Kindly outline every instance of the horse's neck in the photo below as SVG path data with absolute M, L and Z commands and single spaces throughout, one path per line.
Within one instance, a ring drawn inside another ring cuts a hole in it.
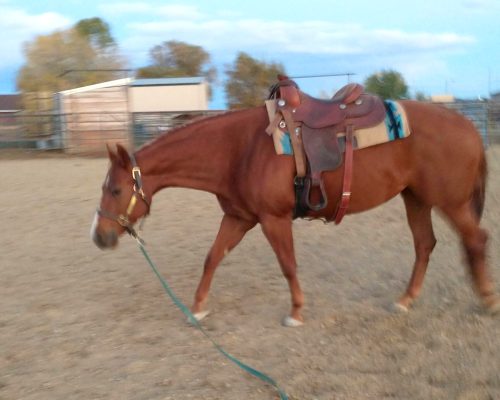
M 148 181 L 152 194 L 166 187 L 182 187 L 202 190 L 224 196 L 225 192 L 230 190 L 231 174 L 235 173 L 234 163 L 238 160 L 243 148 L 241 148 L 235 135 L 245 134 L 242 132 L 238 133 L 231 129 L 233 121 L 242 120 L 237 115 L 227 114 L 204 120 L 176 129 L 174 133 L 166 134 L 138 151 L 136 155 L 138 163 L 143 171 L 144 178 Z
M 223 156 L 222 149 L 218 147 L 219 140 L 213 140 L 212 133 L 198 131 L 188 126 L 162 138 L 137 153 L 138 163 L 144 171 L 145 179 L 150 182 L 152 194 L 166 187 L 181 187 L 197 189 L 217 193 L 221 191 L 220 184 L 220 160 Z

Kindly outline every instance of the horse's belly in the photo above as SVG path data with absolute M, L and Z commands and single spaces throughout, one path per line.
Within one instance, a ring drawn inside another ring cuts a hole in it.
M 411 172 L 411 168 L 407 151 L 407 147 L 395 142 L 355 151 L 354 156 L 351 194 L 351 198 L 348 213 L 355 213 L 364 211 L 375 207 L 386 202 L 397 195 L 407 187 Z M 339 169 L 325 176 L 329 195 L 330 203 L 334 203 L 335 208 L 342 193 L 343 177 L 343 169 L 342 165 Z

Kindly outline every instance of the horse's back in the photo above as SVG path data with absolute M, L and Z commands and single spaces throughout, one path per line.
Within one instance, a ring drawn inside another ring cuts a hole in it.
M 480 136 L 472 122 L 462 114 L 454 110 L 439 104 L 407 100 L 403 100 L 401 103 L 406 111 L 412 132 L 416 132 L 420 136 L 425 136 L 430 135 L 437 138 L 441 137 L 440 142 L 446 145 L 445 141 L 449 140 L 453 142 L 460 140 L 466 140 L 468 145 L 474 143 L 477 145 L 481 143 Z

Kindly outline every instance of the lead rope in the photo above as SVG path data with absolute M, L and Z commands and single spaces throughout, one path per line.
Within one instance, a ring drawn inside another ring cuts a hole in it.
M 196 327 L 214 346 L 220 353 L 239 367 L 254 376 L 275 388 L 280 397 L 280 400 L 288 400 L 286 393 L 282 390 L 274 380 L 265 374 L 249 366 L 227 352 L 216 342 L 212 339 L 194 316 L 189 309 L 175 294 L 166 281 L 161 275 L 149 255 L 145 248 L 144 243 L 139 237 L 136 237 L 138 245 L 141 251 L 154 273 L 156 275 L 164 289 L 173 302 L 187 317 L 190 323 Z

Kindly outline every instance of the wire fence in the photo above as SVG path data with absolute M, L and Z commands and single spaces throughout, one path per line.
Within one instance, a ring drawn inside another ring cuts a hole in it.
M 0 149 L 20 149 L 59 150 L 72 154 L 103 154 L 106 143 L 120 142 L 128 144 L 130 148 L 136 148 L 158 136 L 163 134 L 180 125 L 186 124 L 202 117 L 219 114 L 224 111 L 187 111 L 185 112 L 138 113 L 113 113 L 107 112 L 56 114 L 52 113 L 19 113 L 0 115 Z M 500 102 L 488 101 L 465 102 L 443 103 L 446 107 L 454 109 L 473 121 L 481 135 L 485 146 L 493 144 L 500 144 Z
M 444 106 L 455 110 L 464 115 L 473 122 L 483 138 L 483 142 L 486 147 L 492 144 L 500 144 L 500 102 L 489 101 L 457 101 L 459 102 L 447 103 L 443 103 Z
M 58 139 L 58 135 L 55 129 L 55 123 L 56 117 L 51 114 L 45 114 L 17 113 L 15 114 L 0 114 L 0 149 L 10 149 L 14 148 L 33 149 L 44 149 L 48 142 Z M 61 143 L 54 143 L 54 147 L 61 148 Z
M 0 116 L 0 149 L 58 150 L 71 154 L 93 155 L 104 154 L 106 144 L 119 142 L 127 145 L 131 148 L 135 148 L 178 126 L 186 124 L 198 118 L 217 114 L 224 111 L 192 111 L 188 112 L 140 113 L 109 112 L 89 113 L 45 114 L 16 114 Z
M 131 127 L 134 144 L 136 148 L 149 141 L 177 127 L 190 123 L 197 119 L 212 115 L 216 115 L 225 112 L 220 110 L 218 111 L 206 111 L 174 113 L 133 113 L 131 117 Z

